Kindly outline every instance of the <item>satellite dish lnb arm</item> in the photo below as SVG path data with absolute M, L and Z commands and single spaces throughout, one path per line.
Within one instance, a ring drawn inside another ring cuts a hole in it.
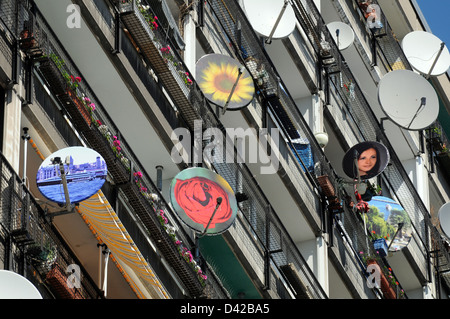
M 218 197 L 216 201 L 217 201 L 217 204 L 213 213 L 211 216 L 209 221 L 205 229 L 199 237 L 203 237 L 206 233 L 218 209 L 222 202 L 222 197 Z
M 270 44 L 272 41 L 273 34 L 275 33 L 276 29 L 277 28 L 280 21 L 285 11 L 288 4 L 288 1 L 286 0 L 284 2 L 284 4 L 280 12 L 268 38 L 265 42 L 268 44 Z
M 429 79 L 430 76 L 440 56 L 444 49 L 445 45 L 445 44 L 443 41 L 440 46 L 440 48 L 436 57 L 426 77 L 426 79 Z

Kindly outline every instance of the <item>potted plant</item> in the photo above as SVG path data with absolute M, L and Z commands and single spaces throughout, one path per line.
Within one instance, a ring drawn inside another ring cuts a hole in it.
M 46 245 L 36 244 L 30 245 L 27 250 L 27 255 L 32 261 L 36 265 L 41 266 L 47 269 L 49 269 L 56 260 L 57 256 L 57 252 L 56 248 L 48 243 L 44 244 Z
M 387 279 L 389 278 L 393 278 L 391 271 L 387 274 L 386 275 L 386 270 L 384 266 L 380 267 L 379 263 L 374 259 L 369 259 L 367 263 L 368 267 L 370 265 L 375 265 L 378 272 L 379 272 L 380 276 L 380 289 L 383 293 L 383 296 L 387 299 L 396 299 L 397 297 L 396 291 L 394 289 L 391 285 L 389 280 Z M 398 286 L 398 281 L 397 284 Z
M 365 193 L 361 195 L 361 198 L 362 200 L 367 202 L 371 200 L 373 196 L 377 196 L 381 195 L 382 191 L 381 187 L 378 185 L 371 183 L 368 181 L 366 181 L 366 185 L 367 185 Z

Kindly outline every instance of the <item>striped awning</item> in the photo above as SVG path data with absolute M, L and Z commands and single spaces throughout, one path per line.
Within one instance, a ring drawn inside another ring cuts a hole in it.
M 97 238 L 101 244 L 106 244 L 111 253 L 111 258 L 124 276 L 137 296 L 142 299 L 168 299 L 169 295 L 154 273 L 151 267 L 142 255 L 102 192 L 98 191 L 96 194 L 80 203 L 77 209 L 83 219 Z

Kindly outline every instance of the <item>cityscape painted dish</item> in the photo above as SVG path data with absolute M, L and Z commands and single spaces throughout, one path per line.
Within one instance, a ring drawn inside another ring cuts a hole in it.
M 228 56 L 219 54 L 208 54 L 199 59 L 196 65 L 197 82 L 203 93 L 208 100 L 219 107 L 227 107 L 227 110 L 237 110 L 245 107 L 250 104 L 254 97 L 255 89 L 253 79 L 247 69 L 234 59 Z M 239 70 L 243 73 L 239 77 Z M 229 101 L 227 106 L 226 102 Z
M 94 150 L 84 147 L 69 147 L 60 150 L 50 155 L 39 167 L 36 177 L 36 183 L 39 190 L 44 197 L 54 202 L 65 205 L 66 203 L 65 194 L 61 176 L 60 163 L 63 163 L 67 184 L 70 202 L 73 204 L 81 202 L 95 194 L 103 185 L 106 179 L 107 173 L 107 167 L 103 158 Z
M 233 224 L 237 213 L 237 202 L 233 191 L 230 186 L 223 177 L 207 169 L 194 167 L 186 169 L 177 174 L 172 181 L 170 188 L 170 200 L 175 211 L 182 221 L 189 227 L 198 233 L 202 233 L 206 231 L 205 235 L 216 235 L 224 232 Z
M 386 241 L 388 246 L 390 246 L 389 251 L 394 252 L 404 249 L 410 242 L 412 234 L 412 228 L 411 221 L 407 213 L 401 205 L 391 198 L 380 196 L 375 196 L 368 203 L 370 209 L 366 216 L 367 228 L 375 238 L 384 238 Z

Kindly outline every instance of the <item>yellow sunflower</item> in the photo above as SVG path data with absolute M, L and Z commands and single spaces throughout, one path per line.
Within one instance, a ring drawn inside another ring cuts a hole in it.
M 226 103 L 239 74 L 239 70 L 238 66 L 227 63 L 221 63 L 220 65 L 209 61 L 207 68 L 206 66 L 201 75 L 201 80 L 199 84 L 204 94 L 209 96 L 212 101 L 218 104 L 221 102 Z M 244 73 L 243 73 L 238 82 L 231 98 L 230 103 L 236 103 L 249 102 L 253 97 L 254 87 L 252 78 Z

